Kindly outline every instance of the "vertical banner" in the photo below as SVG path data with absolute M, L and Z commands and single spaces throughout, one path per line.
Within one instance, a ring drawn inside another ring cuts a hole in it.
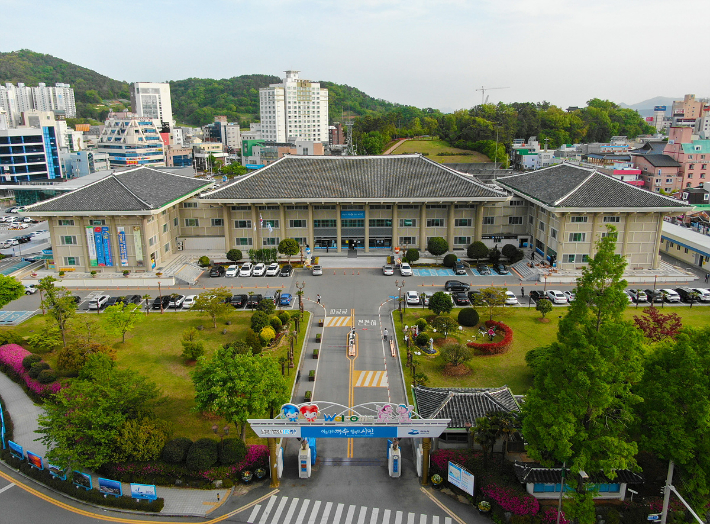
M 1 405 L 0 403 L 0 440 L 2 444 L 2 449 L 6 449 L 5 434 L 6 433 L 5 426 L 2 403 Z
M 94 227 L 93 230 L 94 242 L 97 255 L 97 262 L 98 266 L 104 267 L 106 265 L 104 257 L 103 244 L 101 233 L 101 227 Z
M 136 265 L 141 267 L 144 265 L 144 261 L 142 241 L 141 230 L 140 226 L 133 226 L 133 230 L 134 248 L 136 259 Z
M 90 267 L 97 267 L 98 263 L 96 247 L 93 231 L 93 227 L 86 227 L 86 235 L 87 245 L 89 256 L 89 263 Z
M 109 226 L 104 226 L 101 228 L 102 232 L 101 237 L 102 235 L 103 246 L 105 265 L 109 267 L 113 266 L 112 252 L 110 243 Z
M 124 227 L 118 225 L 117 232 L 120 262 L 121 266 L 128 266 L 128 256 L 126 240 L 126 236 Z

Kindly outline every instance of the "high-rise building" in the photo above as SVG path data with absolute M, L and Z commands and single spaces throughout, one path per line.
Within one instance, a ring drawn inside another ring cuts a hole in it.
M 261 134 L 264 140 L 277 142 L 281 143 L 298 139 L 322 142 L 327 143 L 329 139 L 328 118 L 328 89 L 320 87 L 319 83 L 299 79 L 299 71 L 291 70 L 286 72 L 286 76 L 281 84 L 272 84 L 268 87 L 260 89 Z
M 159 128 L 161 123 L 166 123 L 173 127 L 173 120 L 170 89 L 170 85 L 166 83 L 137 82 L 131 85 L 131 104 L 132 112 L 139 117 L 144 117 L 156 120 Z
M 129 112 L 120 112 L 118 113 L 110 113 L 100 136 L 97 148 L 99 152 L 108 153 L 111 167 L 120 167 L 140 165 L 159 167 L 165 167 L 164 148 L 159 129 L 152 118 L 141 117 Z
M 15 183 L 37 181 L 62 178 L 62 169 L 59 157 L 59 150 L 54 126 L 43 126 L 38 128 L 22 127 L 11 129 L 0 129 L 0 181 L 7 183 Z
M 43 83 L 39 83 L 37 87 L 28 87 L 19 82 L 16 87 L 11 83 L 6 83 L 5 86 L 0 86 L 0 107 L 7 112 L 9 122 L 12 127 L 20 125 L 22 113 L 33 110 L 42 111 L 52 111 L 55 115 L 67 118 L 72 118 L 76 116 L 76 107 L 73 90 L 69 84 L 58 83 L 52 88 Z

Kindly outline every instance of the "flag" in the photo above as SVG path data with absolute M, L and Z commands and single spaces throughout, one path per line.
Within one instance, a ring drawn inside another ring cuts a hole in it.
M 260 226 L 260 228 L 263 228 L 263 219 L 261 213 L 259 216 Z
M 268 228 L 270 233 L 274 232 L 273 231 L 273 229 L 271 223 L 267 223 Z

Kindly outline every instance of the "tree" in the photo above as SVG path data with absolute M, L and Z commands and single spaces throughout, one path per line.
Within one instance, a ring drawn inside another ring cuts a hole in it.
M 479 241 L 475 241 L 467 247 L 467 257 L 473 259 L 478 263 L 479 259 L 483 258 L 488 256 L 489 251 L 487 247 L 483 242 Z
M 499 263 L 501 256 L 501 252 L 496 245 L 495 247 L 491 248 L 488 254 L 488 257 L 491 263 L 495 264 L 494 265 Z
M 191 328 L 183 332 L 181 343 L 183 347 L 182 355 L 185 360 L 196 360 L 203 355 L 205 351 L 203 342 L 197 339 L 199 334 L 198 330 L 194 328 Z
M 241 250 L 237 249 L 230 249 L 226 254 L 227 259 L 234 262 L 241 260 L 243 256 Z
M 667 338 L 675 338 L 682 328 L 682 319 L 678 314 L 674 313 L 665 314 L 661 313 L 659 309 L 654 307 L 649 307 L 642 310 L 642 316 L 634 316 L 634 321 L 636 325 L 644 334 L 648 338 L 653 342 L 657 342 Z
M 409 248 L 406 253 L 404 258 L 405 258 L 407 262 L 411 263 L 415 262 L 420 259 L 420 254 L 418 249 L 414 248 Z
M 521 249 L 516 249 L 515 253 L 510 257 L 509 258 L 509 262 L 510 264 L 514 264 L 517 262 L 522 261 L 525 256 L 525 252 Z
M 501 252 L 503 256 L 510 260 L 515 254 L 518 250 L 517 246 L 513 244 L 505 244 L 502 249 Z
M 497 430 L 489 417 L 481 417 L 476 419 L 475 425 L 472 429 L 474 441 L 480 445 L 483 452 L 484 459 L 484 463 L 487 463 L 494 446 L 497 439 Z
M 453 303 L 451 297 L 448 293 L 440 292 L 435 292 L 429 300 L 428 308 L 436 315 L 440 315 L 443 313 L 449 313 L 453 308 Z
M 217 317 L 222 316 L 234 310 L 227 299 L 231 299 L 231 292 L 224 287 L 219 287 L 202 293 L 198 295 L 192 309 L 201 311 L 207 315 L 212 319 L 214 328 L 216 328 Z
M 473 357 L 473 350 L 464 344 L 454 343 L 450 343 L 445 345 L 441 348 L 440 352 L 444 360 L 454 366 L 458 366 L 468 361 Z
M 290 257 L 299 253 L 300 247 L 296 239 L 288 238 L 281 241 L 278 246 L 278 252 L 288 256 L 288 262 L 290 265 Z
M 140 306 L 136 304 L 116 304 L 107 308 L 102 316 L 107 332 L 114 334 L 120 334 L 122 337 L 122 342 L 125 343 L 125 338 L 126 332 L 130 331 L 144 318 L 140 314 Z
M 430 237 L 427 244 L 427 249 L 433 256 L 438 257 L 442 255 L 447 252 L 449 248 L 448 243 L 444 238 L 440 237 Z
M 55 320 L 62 335 L 62 343 L 65 348 L 67 344 L 66 333 L 67 322 L 76 314 L 76 304 L 68 290 L 63 287 L 58 288 L 53 284 L 56 280 L 52 276 L 48 276 L 40 280 L 39 285 L 40 290 L 43 295 L 42 303 L 42 307 L 47 309 L 50 316 Z
M 0 275 L 0 308 L 1 308 L 25 294 L 25 289 L 23 284 L 13 277 L 9 277 L 4 275 Z
M 198 360 L 196 369 L 192 376 L 196 392 L 195 401 L 197 410 L 211 412 L 225 418 L 229 423 L 234 423 L 244 441 L 246 436 L 247 418 L 265 416 L 287 401 L 289 397 L 286 384 L 280 372 L 280 367 L 276 359 L 270 356 L 237 353 L 230 348 L 218 348 L 211 358 L 202 357 Z
M 541 313 L 543 320 L 548 313 L 552 311 L 553 306 L 550 300 L 544 299 L 539 299 L 536 304 L 536 310 Z
M 447 337 L 449 333 L 453 331 L 458 327 L 458 323 L 452 318 L 446 315 L 441 315 L 433 319 L 431 323 L 432 327 L 439 332 L 443 333 L 444 337 Z
M 494 315 L 499 316 L 505 312 L 506 290 L 503 288 L 490 287 L 481 289 L 480 292 L 474 295 L 474 306 L 487 310 L 489 316 L 489 320 L 492 320 Z

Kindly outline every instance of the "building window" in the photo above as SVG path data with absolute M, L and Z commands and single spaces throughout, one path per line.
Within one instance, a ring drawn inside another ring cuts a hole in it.
M 313 208 L 315 210 L 336 210 L 336 206 L 334 205 L 314 205 Z
M 168 231 L 168 224 L 163 224 L 163 233 L 167 233 Z
M 235 238 L 235 245 L 240 246 L 249 246 L 253 245 L 253 241 L 252 238 L 242 237 L 238 238 Z
M 64 257 L 64 265 L 67 266 L 76 266 L 80 265 L 79 261 L 79 257 Z
M 337 227 L 337 220 L 335 219 L 315 219 L 313 222 L 314 228 L 333 228 Z
M 152 246 L 156 244 L 158 239 L 157 240 L 157 235 L 154 236 L 149 238 L 149 246 Z
M 603 222 L 606 223 L 620 223 L 620 217 L 618 216 L 606 216 L 603 218 Z
M 299 245 L 300 246 L 306 245 L 307 243 L 307 238 L 305 237 L 293 237 L 293 241 L 294 239 Z
M 531 226 L 534 222 L 534 217 L 531 215 L 529 215 L 529 224 L 531 224 Z
M 279 238 L 277 237 L 266 237 L 262 239 L 262 244 L 265 246 L 275 246 L 279 244 Z
M 523 217 L 519 216 L 509 216 L 508 219 L 509 225 L 522 225 L 523 223 Z
M 170 244 L 169 242 L 164 245 L 164 252 L 166 253 L 170 251 Z
M 235 219 L 234 224 L 235 229 L 251 229 L 252 225 L 252 221 L 250 220 L 236 220 Z
M 473 209 L 477 207 L 476 205 L 470 204 L 456 204 L 455 207 L 455 209 Z
M 390 219 L 369 219 L 369 227 L 391 227 L 392 225 L 392 220 Z
M 399 219 L 399 227 L 416 227 L 417 225 L 417 219 L 413 218 L 409 219 Z
M 364 209 L 364 205 L 341 205 L 341 210 L 362 210 Z
M 211 224 L 213 227 L 216 226 L 223 226 L 224 224 L 224 223 L 223 219 L 220 218 L 214 219 L 215 218 L 211 219 Z
M 571 215 L 570 220 L 572 223 L 587 223 L 588 219 L 588 217 L 586 216 L 572 216 Z
M 306 228 L 307 226 L 306 220 L 298 219 L 291 219 L 293 220 L 289 220 L 289 228 Z
M 268 225 L 271 225 L 272 229 L 279 229 L 279 220 L 275 219 L 264 219 L 263 222 L 263 228 L 264 228 L 268 229 Z
M 545 230 L 545 223 L 543 221 L 539 221 L 538 228 L 540 231 L 544 232 Z
M 445 227 L 445 219 L 441 218 L 431 218 L 426 220 L 426 227 Z
M 185 226 L 188 227 L 197 227 L 199 226 L 199 222 L 198 219 L 194 218 L 186 218 L 185 221 Z
M 443 204 L 433 204 L 431 205 L 426 205 L 426 209 L 447 209 L 448 207 L 447 205 Z
M 483 219 L 483 225 L 494 225 L 495 221 L 495 217 L 493 216 L 484 216 Z
M 463 218 L 465 219 L 455 219 L 455 227 L 471 227 L 472 225 L 472 219 L 468 218 Z
M 570 233 L 569 236 L 569 242 L 584 242 L 586 239 L 586 233 Z
M 344 228 L 364 228 L 364 219 L 342 219 L 341 222 L 341 226 Z
M 60 236 L 60 241 L 62 245 L 77 245 L 77 237 L 75 236 Z
M 416 237 L 414 236 L 402 236 L 404 237 L 399 237 L 399 244 L 402 245 L 415 245 L 416 243 Z
M 551 238 L 557 239 L 558 233 L 557 229 L 553 228 L 550 229 Z
M 258 210 L 261 211 L 277 211 L 280 209 L 278 205 L 274 206 L 258 206 Z
M 198 207 L 198 203 L 196 202 L 183 202 L 183 208 L 196 208 Z
M 588 255 L 586 254 L 579 255 L 577 254 L 565 254 L 567 255 L 563 255 L 563 262 L 572 263 L 576 262 L 580 262 L 584 263 L 588 262 Z
M 60 219 L 56 222 L 58 222 L 58 226 L 74 226 L 74 220 L 72 219 Z
M 308 210 L 308 206 L 306 205 L 291 205 L 289 206 L 285 206 L 285 209 L 288 210 Z
M 522 200 L 511 200 L 509 203 L 510 206 L 522 206 L 524 205 L 524 201 Z
M 608 236 L 610 236 L 617 240 L 618 236 L 618 232 L 608 233 L 610 232 L 602 232 L 601 237 L 601 238 L 605 238 Z
M 173 220 L 174 227 L 178 227 L 179 223 L 179 218 L 177 217 L 176 216 Z
M 544 251 L 545 246 L 543 242 L 541 240 L 537 239 L 535 242 L 536 249 L 537 248 L 541 250 Z
M 231 206 L 231 211 L 251 211 L 251 206 L 247 206 Z
M 469 245 L 471 242 L 471 237 L 469 236 L 455 236 L 453 240 L 454 245 Z
M 694 168 L 694 164 L 689 164 L 688 168 L 689 170 L 693 170 Z
M 409 209 L 414 209 L 418 210 L 420 206 L 418 205 L 399 205 L 396 207 L 400 210 Z
M 102 226 L 106 225 L 106 221 L 103 219 L 96 219 L 92 220 L 89 220 L 89 224 L 93 226 Z
M 381 205 L 371 204 L 369 207 L 370 210 L 391 210 L 392 206 L 393 205 Z

